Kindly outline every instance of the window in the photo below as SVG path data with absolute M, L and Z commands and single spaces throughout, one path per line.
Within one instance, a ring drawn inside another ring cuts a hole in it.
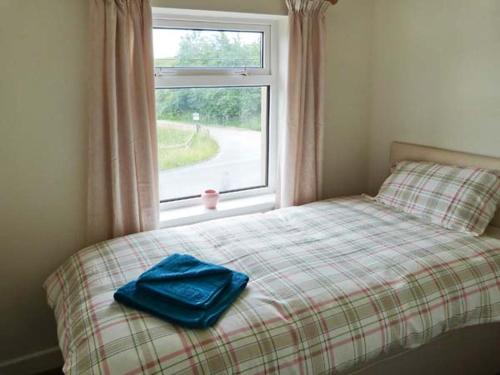
M 163 15 L 155 15 L 153 36 L 155 67 L 156 104 L 159 164 L 160 197 L 161 203 L 173 205 L 187 205 L 199 196 L 203 190 L 210 188 L 217 189 L 221 194 L 221 199 L 274 192 L 274 178 L 276 166 L 276 105 L 277 95 L 275 82 L 277 63 L 276 58 L 271 51 L 272 36 L 272 21 L 251 19 L 240 23 L 193 19 L 185 20 L 171 19 Z
M 219 30 L 187 29 L 161 28 L 155 28 L 154 33 L 156 52 L 156 67 L 170 68 L 263 68 L 262 52 L 263 42 L 263 32 L 254 32 Z M 175 48 L 171 47 L 175 42 Z

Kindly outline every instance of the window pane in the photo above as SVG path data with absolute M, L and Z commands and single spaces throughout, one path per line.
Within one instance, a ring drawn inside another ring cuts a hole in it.
M 263 34 L 258 32 L 221 31 L 178 29 L 167 29 L 155 28 L 153 32 L 155 67 L 200 68 L 214 68 L 218 67 L 231 68 L 262 68 L 262 42 Z
M 160 197 L 161 201 L 197 196 L 204 190 L 211 188 L 223 192 L 267 186 L 267 133 L 268 87 L 214 87 L 210 88 L 177 88 L 156 90 L 160 178 Z

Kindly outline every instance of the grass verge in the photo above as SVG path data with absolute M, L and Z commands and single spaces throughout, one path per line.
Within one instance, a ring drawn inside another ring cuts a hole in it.
M 162 127 L 158 127 L 158 144 L 159 170 L 166 170 L 186 166 L 210 159 L 217 154 L 219 150 L 219 146 L 215 140 L 206 132 L 200 132 L 193 135 L 193 131 Z M 185 147 L 174 147 L 177 145 L 182 145 L 189 141 L 193 137 L 189 145 Z

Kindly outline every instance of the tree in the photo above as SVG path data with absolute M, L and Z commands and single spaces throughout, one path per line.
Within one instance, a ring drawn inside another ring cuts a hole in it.
M 256 129 L 260 129 L 262 91 L 260 87 L 222 87 L 212 88 L 159 89 L 156 98 L 157 111 L 159 119 L 183 121 L 191 121 L 193 113 L 200 113 L 200 123 L 227 126 L 236 126 Z M 192 31 L 181 38 L 177 57 L 171 66 L 178 67 L 241 67 L 260 66 L 260 52 L 261 48 L 259 43 L 243 43 L 238 33 L 224 33 L 220 32 L 208 34 L 198 31 Z

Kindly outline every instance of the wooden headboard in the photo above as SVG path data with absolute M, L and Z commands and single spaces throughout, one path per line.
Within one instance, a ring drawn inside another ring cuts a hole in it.
M 399 161 L 409 160 L 416 161 L 423 161 L 467 167 L 474 167 L 500 171 L 500 158 L 485 156 L 474 154 L 448 150 L 432 147 L 399 142 L 393 142 L 391 148 L 391 153 L 390 158 L 391 168 L 396 165 Z M 497 209 L 497 212 L 491 224 L 491 225 L 500 229 L 500 209 Z

